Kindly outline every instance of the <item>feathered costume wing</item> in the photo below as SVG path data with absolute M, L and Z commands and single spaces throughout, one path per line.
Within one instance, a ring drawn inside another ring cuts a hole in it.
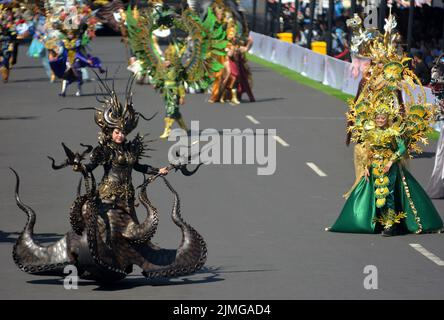
M 121 32 L 121 23 L 119 19 L 122 19 L 119 14 L 119 10 L 126 8 L 121 0 L 114 0 L 106 4 L 99 8 L 96 15 L 99 20 L 103 23 L 106 24 L 116 32 Z
M 162 65 L 163 57 L 156 44 L 153 32 L 157 30 L 171 30 L 175 34 L 186 34 L 186 38 L 174 37 L 173 44 L 175 48 L 177 74 L 181 74 L 181 81 L 185 81 L 189 84 L 196 83 L 202 88 L 206 88 L 210 86 L 213 80 L 212 75 L 224 67 L 217 61 L 217 57 L 224 54 L 227 44 L 225 32 L 222 27 L 216 25 L 216 17 L 211 10 L 203 22 L 196 13 L 189 9 L 185 10 L 179 15 L 165 6 L 138 10 L 133 10 L 129 7 L 127 13 L 127 22 L 130 46 L 146 71 L 147 70 L 157 86 L 163 81 L 163 69 Z

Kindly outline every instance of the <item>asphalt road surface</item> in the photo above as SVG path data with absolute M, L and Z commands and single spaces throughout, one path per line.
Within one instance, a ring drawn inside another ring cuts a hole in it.
M 345 105 L 342 101 L 286 79 L 261 66 L 252 65 L 256 103 L 246 103 L 236 106 L 207 103 L 208 95 L 188 95 L 182 112 L 186 121 L 199 120 L 200 129 L 276 129 L 276 170 L 273 175 L 263 176 L 257 174 L 258 164 L 203 166 L 192 178 L 173 172 L 168 177 L 181 195 L 183 217 L 202 234 L 207 242 L 209 254 L 205 268 L 196 274 L 167 281 L 147 282 L 137 270 L 126 279 L 109 287 L 102 287 L 92 281 L 80 281 L 78 290 L 65 290 L 61 278 L 30 275 L 22 272 L 14 265 L 11 254 L 13 245 L 26 220 L 25 214 L 17 208 L 13 195 L 15 179 L 8 167 L 13 166 L 21 176 L 21 198 L 37 212 L 36 235 L 40 241 L 54 241 L 69 229 L 68 209 L 75 196 L 78 175 L 68 168 L 60 171 L 52 171 L 47 155 L 63 160 L 62 140 L 76 150 L 80 143 L 95 144 L 98 131 L 91 111 L 57 111 L 63 107 L 89 107 L 97 105 L 94 92 L 98 82 L 89 82 L 84 85 L 85 96 L 74 97 L 75 87 L 70 88 L 69 96 L 62 98 L 57 95 L 61 83 L 50 84 L 38 61 L 27 57 L 22 46 L 18 64 L 12 71 L 9 84 L 0 84 L 0 284 L 0 299 L 335 299 L 444 299 L 444 267 L 440 262 L 444 257 L 443 235 L 409 235 L 389 238 L 373 235 L 329 233 L 323 230 L 335 221 L 344 203 L 342 196 L 354 182 L 352 149 L 345 146 L 344 121 Z M 128 75 L 125 50 L 117 37 L 95 39 L 92 51 L 102 58 L 111 75 L 115 74 L 115 86 L 118 93 L 123 94 Z M 174 248 L 180 244 L 180 232 L 169 217 L 172 201 L 171 195 L 161 183 L 157 183 L 149 191 L 160 212 L 160 226 L 153 241 L 163 247 Z M 158 116 L 150 122 L 140 121 L 138 130 L 157 138 L 163 127 L 163 106 L 160 96 L 147 86 L 134 86 L 135 108 L 147 116 L 159 111 Z M 435 143 L 431 143 L 422 157 L 411 160 L 411 172 L 425 186 L 433 168 Z M 155 166 L 167 165 L 167 151 L 174 142 L 156 141 L 152 145 L 156 150 L 148 161 Z M 364 287 L 365 267 L 370 265 L 377 267 L 377 289 L 369 290 Z M 437 257 L 432 261 L 410 245 L 417 244 Z M 433 201 L 440 212 L 444 214 L 444 201 Z M 136 183 L 141 178 L 135 174 Z

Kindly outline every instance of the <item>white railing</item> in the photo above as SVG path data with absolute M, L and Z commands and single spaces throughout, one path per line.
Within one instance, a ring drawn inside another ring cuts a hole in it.
M 257 33 L 251 32 L 250 34 L 253 39 L 253 44 L 250 53 L 270 62 L 284 66 L 301 74 L 309 78 L 317 81 L 351 95 L 356 95 L 362 75 L 359 71 L 353 74 L 352 69 L 352 64 L 326 55 L 319 54 L 296 44 L 286 42 Z M 435 99 L 430 88 L 425 88 L 427 102 L 431 103 L 435 103 Z M 413 90 L 415 98 L 420 92 L 418 87 Z

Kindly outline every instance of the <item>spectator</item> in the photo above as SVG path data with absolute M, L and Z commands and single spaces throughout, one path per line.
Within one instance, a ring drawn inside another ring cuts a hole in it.
M 346 39 L 346 35 L 344 31 L 340 28 L 336 28 L 334 33 L 332 34 L 333 38 L 332 45 L 332 53 L 335 58 L 343 60 L 349 60 L 349 50 L 348 45 Z
M 431 75 L 429 68 L 428 68 L 423 59 L 423 54 L 420 52 L 415 52 L 413 55 L 413 64 L 414 72 L 419 79 L 423 85 L 427 85 L 430 83 Z

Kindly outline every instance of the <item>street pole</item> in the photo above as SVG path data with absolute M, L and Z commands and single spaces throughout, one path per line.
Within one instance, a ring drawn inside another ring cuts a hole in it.
M 307 48 L 311 49 L 312 36 L 314 23 L 314 15 L 316 0 L 311 0 L 310 3 L 310 20 L 309 31 L 307 39 Z
M 252 26 L 252 30 L 256 32 L 256 28 L 257 12 L 257 0 L 253 0 L 253 11 Z
M 384 32 L 384 27 L 386 14 L 387 4 L 387 0 L 382 0 L 380 1 L 379 12 L 379 30 L 382 32 Z
M 299 7 L 299 0 L 295 0 L 294 2 L 295 6 L 294 18 L 293 29 L 292 42 L 294 43 L 296 42 L 296 38 L 299 31 L 298 17 Z
M 333 38 L 332 33 L 333 26 L 334 12 L 334 0 L 329 0 L 329 3 L 327 15 L 327 20 L 328 24 L 327 29 L 328 29 L 327 34 L 327 55 L 332 55 L 332 42 Z
M 355 12 L 356 14 L 356 0 L 351 0 L 351 16 L 352 18 Z
M 276 23 L 274 32 L 275 36 L 276 38 L 277 36 L 277 35 L 280 31 L 280 20 L 282 8 L 282 0 L 279 0 L 278 3 L 276 15 Z
M 441 49 L 444 50 L 444 10 L 442 11 L 441 11 L 443 15 L 443 20 L 442 18 L 443 24 L 443 29 L 442 36 Z
M 264 18 L 264 28 L 263 32 L 266 36 L 268 33 L 268 9 L 269 7 L 268 0 L 265 0 L 264 3 L 265 3 Z
M 408 23 L 407 42 L 407 50 L 410 54 L 410 52 L 412 45 L 412 37 L 414 17 L 414 10 L 415 2 L 414 0 L 410 0 L 409 14 Z

